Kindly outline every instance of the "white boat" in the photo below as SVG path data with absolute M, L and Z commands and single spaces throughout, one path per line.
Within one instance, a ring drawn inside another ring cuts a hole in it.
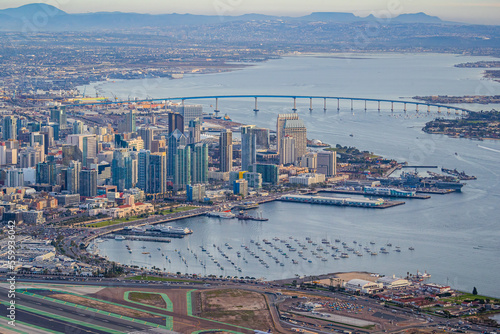
M 126 240 L 126 238 L 125 237 L 120 235 L 116 235 L 115 238 L 115 240 L 121 240 L 119 241 Z
M 230 219 L 235 218 L 235 214 L 234 214 L 229 211 L 221 211 L 223 212 L 215 211 L 211 211 L 213 212 L 208 212 L 207 215 L 208 217 L 212 217 L 224 219 Z

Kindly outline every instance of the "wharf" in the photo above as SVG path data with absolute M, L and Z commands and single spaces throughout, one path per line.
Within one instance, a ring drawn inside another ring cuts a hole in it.
M 351 190 L 329 189 L 321 189 L 320 192 L 336 193 L 347 194 L 360 195 L 374 197 L 388 197 L 397 198 L 418 199 L 428 199 L 432 197 L 428 195 L 419 195 L 417 194 L 413 196 L 409 196 L 381 194 L 372 194 L 366 193 L 362 191 L 352 190 Z
M 455 189 L 451 189 L 427 188 L 417 188 L 419 189 L 415 191 L 418 193 L 425 194 L 423 193 L 434 194 L 447 194 L 457 192 L 457 190 Z
M 355 207 L 369 208 L 378 209 L 383 209 L 405 204 L 405 201 L 385 201 L 381 199 L 374 200 L 370 199 L 362 198 L 356 199 L 340 197 L 336 198 L 336 197 L 308 196 L 309 195 L 285 195 L 279 198 L 280 201 L 290 202 L 294 202 L 310 204 L 318 204 L 338 206 Z
M 115 234 L 131 236 L 136 237 L 145 237 L 160 238 L 164 238 L 168 237 L 173 238 L 183 238 L 189 234 L 172 233 L 158 232 L 150 232 L 148 231 L 138 232 L 126 229 L 122 229 L 112 232 Z
M 128 235 L 125 240 L 140 241 L 149 241 L 170 243 L 172 241 L 171 240 L 166 238 L 150 237 L 134 236 Z M 112 235 L 105 235 L 100 238 L 110 239 L 114 239 L 115 237 Z

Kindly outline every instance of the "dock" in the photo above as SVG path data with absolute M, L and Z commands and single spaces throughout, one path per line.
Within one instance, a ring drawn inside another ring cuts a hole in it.
M 358 199 L 347 198 L 343 197 L 326 197 L 320 196 L 298 195 L 284 195 L 277 200 L 288 202 L 294 202 L 310 204 L 318 204 L 338 206 L 355 207 L 371 208 L 378 209 L 383 209 L 401 205 L 406 203 L 403 201 L 387 201 L 380 199 L 375 200 L 371 199 L 362 198 Z
M 140 241 L 145 241 L 160 242 L 169 243 L 172 241 L 171 240 L 166 238 L 150 237 L 134 236 L 128 235 L 125 240 Z M 105 235 L 100 238 L 109 239 L 113 239 L 116 238 L 112 235 Z
M 412 196 L 400 196 L 396 195 L 380 194 L 379 193 L 375 194 L 365 193 L 364 191 L 356 190 L 351 190 L 331 189 L 321 189 L 320 192 L 334 193 L 345 194 L 359 195 L 375 197 L 382 197 L 397 198 L 418 199 L 428 199 L 432 197 L 428 195 L 422 195 L 416 194 Z

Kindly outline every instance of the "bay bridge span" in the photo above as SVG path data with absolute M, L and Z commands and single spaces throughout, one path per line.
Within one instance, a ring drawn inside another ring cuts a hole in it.
M 420 107 L 427 109 L 427 112 L 431 112 L 431 108 L 437 109 L 438 114 L 442 112 L 442 108 L 446 110 L 449 115 L 452 111 L 456 114 L 460 114 L 465 115 L 472 111 L 471 110 L 459 107 L 442 104 L 415 101 L 356 97 L 325 96 L 307 95 L 207 95 L 203 96 L 173 97 L 140 99 L 107 101 L 86 103 L 86 102 L 65 105 L 68 107 L 87 106 L 110 105 L 116 105 L 134 103 L 165 103 L 169 101 L 180 101 L 183 105 L 185 101 L 202 100 L 214 100 L 215 104 L 214 113 L 220 112 L 219 107 L 219 99 L 254 99 L 254 107 L 253 111 L 258 112 L 258 99 L 289 99 L 293 101 L 292 111 L 297 112 L 297 99 L 304 99 L 309 100 L 309 111 L 313 111 L 313 100 L 323 100 L 323 110 L 327 112 L 327 107 L 328 101 L 332 101 L 336 102 L 336 108 L 339 112 L 341 108 L 340 101 L 350 101 L 350 110 L 354 110 L 354 102 L 360 102 L 364 103 L 364 110 L 367 110 L 368 103 L 376 103 L 379 112 L 381 109 L 381 103 L 390 104 L 391 111 L 394 111 L 394 105 L 400 105 L 406 113 L 408 105 L 414 107 L 417 113 Z

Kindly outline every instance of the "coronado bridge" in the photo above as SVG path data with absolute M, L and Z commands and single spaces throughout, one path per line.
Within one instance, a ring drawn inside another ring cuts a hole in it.
M 354 110 L 354 102 L 360 102 L 364 103 L 364 110 L 366 111 L 369 103 L 376 104 L 378 111 L 381 111 L 382 102 L 385 106 L 390 103 L 390 110 L 394 111 L 396 105 L 406 112 L 409 106 L 414 107 L 416 112 L 419 112 L 420 107 L 425 108 L 427 112 L 431 112 L 431 108 L 436 109 L 438 113 L 442 113 L 442 109 L 446 110 L 449 115 L 452 111 L 456 114 L 462 113 L 464 115 L 472 111 L 468 109 L 442 104 L 403 100 L 398 100 L 371 98 L 353 97 L 327 96 L 298 95 L 209 95 L 205 96 L 173 97 L 140 99 L 135 98 L 131 100 L 92 102 L 87 103 L 85 102 L 67 105 L 65 107 L 91 106 L 108 105 L 114 105 L 134 103 L 165 103 L 168 101 L 180 101 L 183 105 L 185 101 L 202 100 L 214 100 L 215 104 L 214 113 L 220 112 L 219 107 L 219 99 L 254 99 L 254 107 L 253 111 L 258 112 L 258 99 L 290 99 L 293 103 L 292 111 L 297 112 L 297 100 L 302 99 L 309 100 L 309 111 L 313 111 L 313 100 L 323 100 L 323 110 L 327 112 L 328 101 L 333 101 L 338 112 L 341 108 L 340 101 L 350 101 L 350 110 Z

